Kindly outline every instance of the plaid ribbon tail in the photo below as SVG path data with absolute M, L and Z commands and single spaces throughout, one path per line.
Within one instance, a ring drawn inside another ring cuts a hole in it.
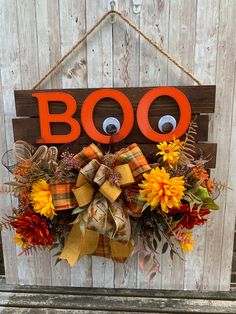
M 108 239 L 107 237 L 101 235 L 97 232 L 90 230 L 86 229 L 84 234 L 82 233 L 78 224 L 74 224 L 67 238 L 65 245 L 61 254 L 59 257 L 61 259 L 67 260 L 70 266 L 74 266 L 78 260 L 82 257 L 86 255 L 92 255 L 101 256 L 107 258 L 111 258 L 116 261 L 120 262 L 124 262 L 131 254 L 133 249 L 133 245 L 131 241 L 126 244 L 121 243 L 117 241 Z

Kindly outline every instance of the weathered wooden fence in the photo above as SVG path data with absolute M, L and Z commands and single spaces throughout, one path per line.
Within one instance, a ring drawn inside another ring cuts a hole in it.
M 118 9 L 182 63 L 186 65 L 204 84 L 216 84 L 216 111 L 210 122 L 210 141 L 218 143 L 217 168 L 213 172 L 213 176 L 227 182 L 230 187 L 236 188 L 235 172 L 236 142 L 236 49 L 235 30 L 236 0 L 191 0 L 187 1 L 177 0 L 142 0 L 141 15 L 132 12 L 132 1 L 118 0 Z M 200 227 L 195 234 L 197 241 L 196 250 L 187 256 L 185 263 L 176 258 L 172 262 L 168 255 L 160 257 L 162 273 L 149 286 L 144 274 L 137 267 L 137 260 L 134 256 L 124 265 L 97 257 L 85 257 L 72 269 L 62 261 L 56 267 L 54 253 L 38 252 L 31 256 L 18 256 L 19 250 L 15 246 L 11 232 L 7 231 L 2 232 L 6 274 L 8 283 L 74 286 L 135 288 L 193 289 L 229 290 L 236 202 L 234 192 L 228 191 L 221 195 L 219 202 L 222 209 L 213 215 L 207 226 Z M 109 1 L 79 0 L 0 0 L 0 149 L 1 153 L 12 147 L 13 137 L 11 120 L 15 115 L 14 89 L 29 89 L 77 40 L 88 29 L 108 10 Z M 113 25 L 107 19 L 99 28 L 47 81 L 41 84 L 41 88 L 55 88 L 116 87 L 173 85 L 189 85 L 193 83 L 171 63 L 118 18 Z M 9 213 L 15 201 L 8 196 L 1 196 L 1 214 Z M 1 181 L 8 180 L 8 173 L 1 167 L 0 171 Z

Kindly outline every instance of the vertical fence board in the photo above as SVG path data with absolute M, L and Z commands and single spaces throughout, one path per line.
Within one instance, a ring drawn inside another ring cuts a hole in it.
M 232 123 L 232 127 L 230 145 L 229 165 L 228 178 L 227 183 L 229 187 L 233 189 L 233 191 L 229 191 L 226 196 L 226 212 L 224 222 L 224 229 L 222 245 L 221 256 L 221 266 L 220 275 L 219 290 L 229 290 L 230 288 L 231 269 L 233 252 L 234 241 L 233 237 L 235 228 L 235 197 L 234 192 L 232 192 L 236 190 L 236 182 L 235 178 L 236 168 L 235 158 L 236 152 L 236 63 L 235 61 L 234 72 L 234 87 L 233 104 Z
M 112 87 L 112 70 L 113 66 L 112 51 L 112 26 L 108 19 L 89 37 L 87 44 L 88 72 L 88 87 Z M 93 256 L 88 259 L 92 259 L 92 283 L 93 287 L 114 287 L 114 265 L 113 261 L 100 257 Z M 92 0 L 86 0 L 87 30 L 91 28 L 94 24 L 108 9 L 108 2 L 105 0 L 100 1 L 98 6 L 96 2 Z
M 39 75 L 38 70 L 37 40 L 36 12 L 35 3 L 34 1 L 30 2 L 24 2 L 26 1 L 15 1 L 14 5 L 15 5 L 17 12 L 16 20 L 12 23 L 18 23 L 18 32 L 19 54 L 20 67 L 19 72 L 20 77 L 21 81 L 21 88 L 31 88 L 32 82 L 38 79 Z M 30 256 L 19 256 L 17 259 L 18 265 L 19 283 L 24 284 L 36 284 L 36 277 L 35 258 L 34 253 Z M 21 249 L 17 246 L 17 252 L 20 253 Z M 14 204 L 13 207 L 17 202 L 13 200 Z
M 218 31 L 219 7 L 219 0 L 209 1 L 201 0 L 197 2 L 196 36 L 195 47 L 195 56 L 194 73 L 201 80 L 203 84 L 215 84 L 216 62 Z M 206 224 L 196 229 L 193 233 L 193 237 L 197 242 L 195 246 L 195 250 L 186 255 L 184 282 L 184 288 L 187 290 L 201 290 L 203 287 L 203 280 L 204 258 L 205 250 L 211 250 L 211 244 L 206 242 Z M 211 134 L 209 134 L 209 139 L 211 142 Z
M 74 0 L 68 1 L 60 1 L 60 13 L 61 17 L 60 21 L 61 27 L 61 51 L 62 55 L 69 50 L 72 45 L 76 43 L 85 31 L 86 23 L 85 0 L 76 1 Z M 87 66 L 86 45 L 86 41 L 63 63 L 62 70 L 63 87 L 87 87 Z M 70 269 L 71 283 L 72 286 L 91 286 L 91 266 L 88 262 L 87 257 L 85 257 Z
M 36 1 L 36 7 L 38 42 L 39 70 L 40 76 L 44 75 L 48 70 L 60 57 L 60 23 L 59 6 L 57 0 L 51 1 Z M 58 249 L 54 249 L 47 256 L 44 252 L 36 254 L 36 262 L 37 272 L 36 276 L 37 284 L 47 284 L 50 280 L 52 285 L 61 285 L 65 286 L 70 285 L 70 268 L 63 262 L 56 265 L 55 264 L 57 256 L 53 256 L 58 252 Z M 62 85 L 61 72 L 61 68 L 59 68 L 47 79 L 41 84 L 40 88 L 55 88 Z M 43 271 L 47 271 L 47 276 L 45 273 L 42 277 L 40 274 L 41 269 Z
M 147 0 L 142 2 L 142 8 L 140 16 L 140 29 L 149 35 L 162 47 L 166 50 L 168 50 L 168 37 L 169 15 L 169 1 L 154 1 L 151 3 Z M 140 86 L 163 86 L 167 85 L 167 59 L 144 39 L 142 37 L 140 40 Z M 137 287 L 138 287 L 161 288 L 162 282 L 164 278 L 161 274 L 158 274 L 151 283 L 148 283 L 147 275 L 138 268 L 137 275 L 138 276 L 137 283 Z M 159 255 L 160 269 L 162 272 L 162 256 Z M 158 251 L 161 252 L 163 243 L 162 240 L 159 244 Z
M 216 169 L 214 172 L 214 176 L 223 182 L 228 182 L 228 174 L 232 173 L 229 167 L 229 157 L 235 151 L 230 151 L 230 139 L 233 135 L 232 130 L 234 81 L 235 75 L 234 69 L 235 65 L 235 57 L 236 45 L 234 31 L 235 1 L 220 1 L 219 33 L 218 42 L 217 62 L 216 83 L 217 87 L 216 94 L 216 107 L 214 117 L 212 138 L 218 142 L 217 161 Z M 226 203 L 227 195 L 235 192 L 230 191 L 226 192 L 222 192 L 218 202 L 220 206 L 220 211 L 212 216 L 212 218 L 207 227 L 206 241 L 209 245 L 205 252 L 204 269 L 204 281 L 203 288 L 209 290 L 217 290 L 223 287 L 229 289 L 230 279 L 229 273 L 232 260 L 234 226 L 235 220 L 235 206 L 231 207 Z M 226 286 L 226 279 L 224 277 L 229 279 Z M 230 260 L 223 261 L 228 258 Z
M 174 58 L 184 65 L 191 71 L 193 70 L 194 56 L 195 31 L 196 9 L 196 1 L 188 1 L 184 2 L 179 0 L 177 1 L 170 1 L 169 33 L 169 53 L 174 56 Z M 162 283 L 162 288 L 173 289 L 184 289 L 184 263 L 178 256 L 174 255 L 173 263 L 168 253 L 162 257 L 162 270 L 163 274 Z M 180 82 L 185 85 L 189 84 L 193 85 L 193 81 L 183 72 L 170 62 L 168 62 L 168 85 L 176 85 L 176 82 Z
M 70 49 L 71 46 L 76 43 L 85 31 L 86 21 L 85 0 L 76 1 L 74 0 L 64 1 L 60 2 L 60 11 L 61 17 L 60 21 L 61 27 L 61 53 L 63 54 Z M 65 62 L 62 67 L 63 77 L 62 75 L 63 83 L 63 87 L 87 87 L 87 66 L 86 43 L 84 43 Z M 86 256 L 74 266 L 70 269 L 71 281 L 71 286 L 91 286 L 91 266 Z
M 48 25 L 48 33 L 47 33 L 49 45 L 49 54 L 48 56 L 49 68 L 54 65 L 57 60 L 61 57 L 61 39 L 63 31 L 60 26 L 61 24 L 61 11 L 60 4 L 62 3 L 55 0 L 53 1 L 47 1 Z M 70 268 L 66 262 L 62 261 L 56 264 L 59 249 L 55 247 L 50 253 L 51 273 L 51 277 L 52 285 L 71 286 Z M 56 88 L 59 86 L 63 87 L 62 80 L 62 67 L 59 67 L 46 81 L 41 84 L 46 84 L 48 89 L 51 84 L 51 88 Z M 66 23 L 63 26 L 63 30 L 67 25 Z
M 114 71 L 114 87 L 132 87 L 139 86 L 140 78 L 139 79 L 140 49 L 140 42 L 139 35 L 122 21 L 118 17 L 113 26 L 113 49 Z M 137 288 L 137 259 L 135 255 L 123 264 L 117 263 L 115 265 L 115 287 Z M 123 2 L 119 2 L 119 6 L 118 10 L 126 16 L 138 26 L 139 26 L 139 15 L 135 15 L 132 10 L 132 6 L 128 0 Z
M 37 35 L 38 57 L 38 61 L 39 75 L 41 76 L 45 74 L 51 66 L 50 57 L 50 52 L 51 44 L 49 37 L 49 33 L 51 29 L 50 25 L 51 19 L 49 21 L 49 13 L 47 4 L 47 0 L 42 0 L 44 1 L 36 1 L 36 13 L 37 31 Z M 51 78 L 49 78 L 49 79 L 43 82 L 40 87 L 44 89 L 51 88 Z M 50 2 L 55 4 L 55 1 Z M 56 10 L 57 14 L 59 10 Z M 54 9 L 53 7 L 54 11 L 55 12 L 55 7 Z
M 57 21 L 58 11 L 57 0 L 50 1 L 50 8 L 48 5 L 47 0 L 41 1 L 36 1 L 36 10 L 37 32 L 38 59 L 39 76 L 41 76 L 45 74 L 51 66 L 51 60 L 52 54 L 55 58 L 59 56 L 58 55 L 57 51 L 54 47 L 54 43 L 57 43 L 57 48 L 58 48 L 60 41 L 58 35 L 60 31 L 59 28 L 59 24 Z M 55 268 L 53 268 L 55 261 L 51 264 L 51 254 L 42 250 L 35 253 L 36 277 L 36 283 L 39 285 L 52 285 L 52 277 L 55 278 Z M 40 88 L 52 88 L 52 82 L 53 76 L 41 84 Z M 55 73 L 57 74 L 57 83 L 59 83 L 59 73 Z M 51 41 L 51 33 L 55 39 Z M 53 269 L 53 275 L 51 274 Z
M 18 283 L 18 276 L 17 261 L 16 250 L 14 241 L 13 236 L 14 238 L 14 232 L 6 229 L 2 229 L 1 232 L 2 241 L 2 245 L 4 260 L 4 265 L 7 283 Z M 7 149 L 6 134 L 6 125 L 5 121 L 3 101 L 4 101 L 2 84 L 4 80 L 1 80 L 1 70 L 0 73 L 0 84 L 1 82 L 0 91 L 0 131 L 2 135 L 0 138 L 0 152 L 1 156 Z M 10 195 L 0 194 L 0 200 L 1 208 L 0 219 L 7 215 L 11 214 L 11 199 Z M 9 181 L 9 175 L 7 170 L 1 167 L 0 174 L 0 186 L 2 187 L 5 182 Z M 2 18 L 3 22 L 5 20 Z
M 61 57 L 61 35 L 60 8 L 60 1 L 58 0 L 54 0 L 50 1 L 47 1 L 47 9 L 48 27 L 48 31 L 47 29 L 49 48 L 48 46 L 49 52 L 50 64 L 51 66 L 55 64 L 57 60 Z M 55 70 L 49 78 L 51 85 L 52 88 L 57 88 L 62 85 L 62 69 L 60 66 L 59 68 Z M 47 84 L 47 88 L 49 88 L 48 86 Z M 40 46 L 39 49 L 40 51 Z
M 0 46 L 5 48 L 0 50 L 0 80 L 1 86 L 0 90 L 1 112 L 1 130 L 0 149 L 1 155 L 7 150 L 12 147 L 13 138 L 12 125 L 11 120 L 15 113 L 14 94 L 13 92 L 14 88 L 20 88 L 21 84 L 20 71 L 19 45 L 18 38 L 16 1 L 12 0 L 8 1 L 7 3 L 2 0 L 0 2 L 0 26 L 1 30 L 0 35 Z M 6 279 L 8 283 L 18 283 L 18 263 L 15 243 L 13 238 L 14 234 L 12 231 L 4 230 L 2 232 L 2 238 Z M 11 214 L 12 200 L 9 195 L 5 196 L 1 195 L 1 217 L 5 214 Z M 9 173 L 3 168 L 0 173 L 1 175 L 1 184 L 9 180 Z M 9 23 L 9 15 L 13 19 L 14 23 Z M 10 37 L 12 41 L 8 41 Z
M 84 34 L 85 30 L 86 24 L 85 0 L 78 0 L 80 1 L 72 0 L 67 1 L 63 0 L 65 1 L 60 1 L 60 8 L 61 42 L 61 53 L 62 55 L 68 51 L 80 38 Z M 68 59 L 63 62 L 62 69 L 63 88 L 67 88 L 86 87 L 87 72 L 86 47 L 86 41 L 77 49 L 74 52 Z
M 228 29 L 227 32 L 228 51 L 228 66 L 226 71 L 229 71 L 230 77 L 226 79 L 231 84 L 224 87 L 229 89 L 229 101 L 232 105 L 231 125 L 230 136 L 231 140 L 230 141 L 228 167 L 228 174 L 227 183 L 234 191 L 229 190 L 225 195 L 226 203 L 224 219 L 223 221 L 224 225 L 221 254 L 221 264 L 220 275 L 219 290 L 230 290 L 230 283 L 232 260 L 234 239 L 235 221 L 236 212 L 235 211 L 235 199 L 234 192 L 236 189 L 235 171 L 236 141 L 236 57 L 235 59 L 236 52 L 235 28 L 233 25 L 233 20 L 236 15 L 236 2 L 232 0 L 228 3 L 228 16 L 227 25 Z M 222 103 L 227 104 L 227 100 L 222 98 Z M 225 136 L 225 142 L 229 139 Z M 223 33 L 223 28 L 220 29 Z M 234 79 L 234 85 L 232 84 Z M 222 110 L 226 110 L 222 108 Z

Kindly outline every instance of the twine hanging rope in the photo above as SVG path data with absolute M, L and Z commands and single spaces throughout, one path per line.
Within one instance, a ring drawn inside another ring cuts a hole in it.
M 138 27 L 121 13 L 115 10 L 111 10 L 106 13 L 95 23 L 93 27 L 86 32 L 77 42 L 77 43 L 70 48 L 63 56 L 62 58 L 58 60 L 44 76 L 39 80 L 36 83 L 32 88 L 32 89 L 36 89 L 40 84 L 48 78 L 48 76 L 58 68 L 68 56 L 69 56 L 86 40 L 88 36 L 96 30 L 99 26 L 108 16 L 117 15 L 124 21 L 132 28 L 137 32 L 153 46 L 169 60 L 174 64 L 199 85 L 202 85 L 201 81 L 196 78 L 193 73 L 189 71 L 186 67 L 181 64 L 173 57 L 159 45 L 149 36 L 145 33 Z

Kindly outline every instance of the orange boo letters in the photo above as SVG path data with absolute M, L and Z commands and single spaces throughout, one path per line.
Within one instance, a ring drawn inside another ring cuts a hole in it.
M 137 110 L 137 122 L 140 130 L 146 138 L 154 142 L 172 141 L 174 137 L 177 138 L 181 137 L 187 130 L 191 119 L 191 107 L 189 102 L 187 98 L 184 93 L 182 93 L 179 89 L 172 87 L 162 87 L 160 88 L 156 88 L 149 91 L 143 96 L 139 103 Z M 149 110 L 151 105 L 154 100 L 161 96 L 169 96 L 174 99 L 177 103 L 179 107 L 180 111 L 180 117 L 179 122 L 177 126 L 173 131 L 166 134 L 159 133 L 154 130 L 150 125 L 148 115 Z
M 104 98 L 111 98 L 116 100 L 120 105 L 123 111 L 124 118 L 121 128 L 118 133 L 112 136 L 112 143 L 117 143 L 126 138 L 132 129 L 134 121 L 134 115 L 132 106 L 128 98 L 121 92 L 117 90 L 111 89 L 101 89 L 96 91 L 95 91 L 88 96 L 85 101 L 82 108 L 81 113 L 81 119 L 83 127 L 86 132 L 91 139 L 100 143 L 107 144 L 111 143 L 111 136 L 100 133 L 95 126 L 93 120 L 93 111 L 97 102 Z
M 44 93 L 33 93 L 32 96 L 37 98 L 38 100 L 39 113 L 41 134 L 41 139 L 36 140 L 36 143 L 67 143 L 71 142 L 75 140 L 80 136 L 81 130 L 80 126 L 77 120 L 71 117 L 76 111 L 77 107 L 75 99 L 71 95 L 67 93 L 61 92 L 48 92 Z M 52 135 L 51 132 L 50 123 L 58 123 L 58 122 L 70 124 L 71 130 L 69 134 L 63 135 Z M 62 113 L 58 114 L 50 114 L 49 109 L 49 102 L 63 102 L 66 106 L 66 111 Z
M 188 128 L 191 118 L 191 106 L 186 96 L 179 89 L 172 87 L 158 87 L 149 91 L 143 96 L 138 105 L 137 112 L 137 122 L 140 130 L 146 138 L 154 142 L 167 141 L 172 141 L 174 137 L 178 138 L 182 136 Z M 108 144 L 111 142 L 116 143 L 127 137 L 132 129 L 134 121 L 134 114 L 132 106 L 128 98 L 120 91 L 113 89 L 100 89 L 91 93 L 85 100 L 81 110 L 81 121 L 85 131 L 91 139 L 99 143 Z M 35 141 L 38 143 L 68 143 L 74 141 L 80 136 L 81 130 L 80 125 L 77 120 L 72 117 L 75 114 L 77 107 L 75 99 L 69 94 L 64 92 L 42 92 L 40 93 L 33 93 L 32 96 L 37 98 L 38 102 L 41 134 L 41 138 Z M 180 111 L 180 119 L 176 129 L 167 134 L 157 133 L 151 126 L 149 122 L 148 113 L 151 105 L 154 100 L 161 96 L 168 96 L 174 99 L 178 104 Z M 111 98 L 117 101 L 122 108 L 124 117 L 122 126 L 118 133 L 112 136 L 106 135 L 99 132 L 94 124 L 93 117 L 93 112 L 97 102 L 104 98 Z M 70 133 L 63 135 L 51 135 L 50 123 L 59 123 L 57 122 L 70 124 L 71 129 Z M 63 102 L 66 106 L 66 111 L 59 114 L 50 114 L 49 109 L 49 102 Z

